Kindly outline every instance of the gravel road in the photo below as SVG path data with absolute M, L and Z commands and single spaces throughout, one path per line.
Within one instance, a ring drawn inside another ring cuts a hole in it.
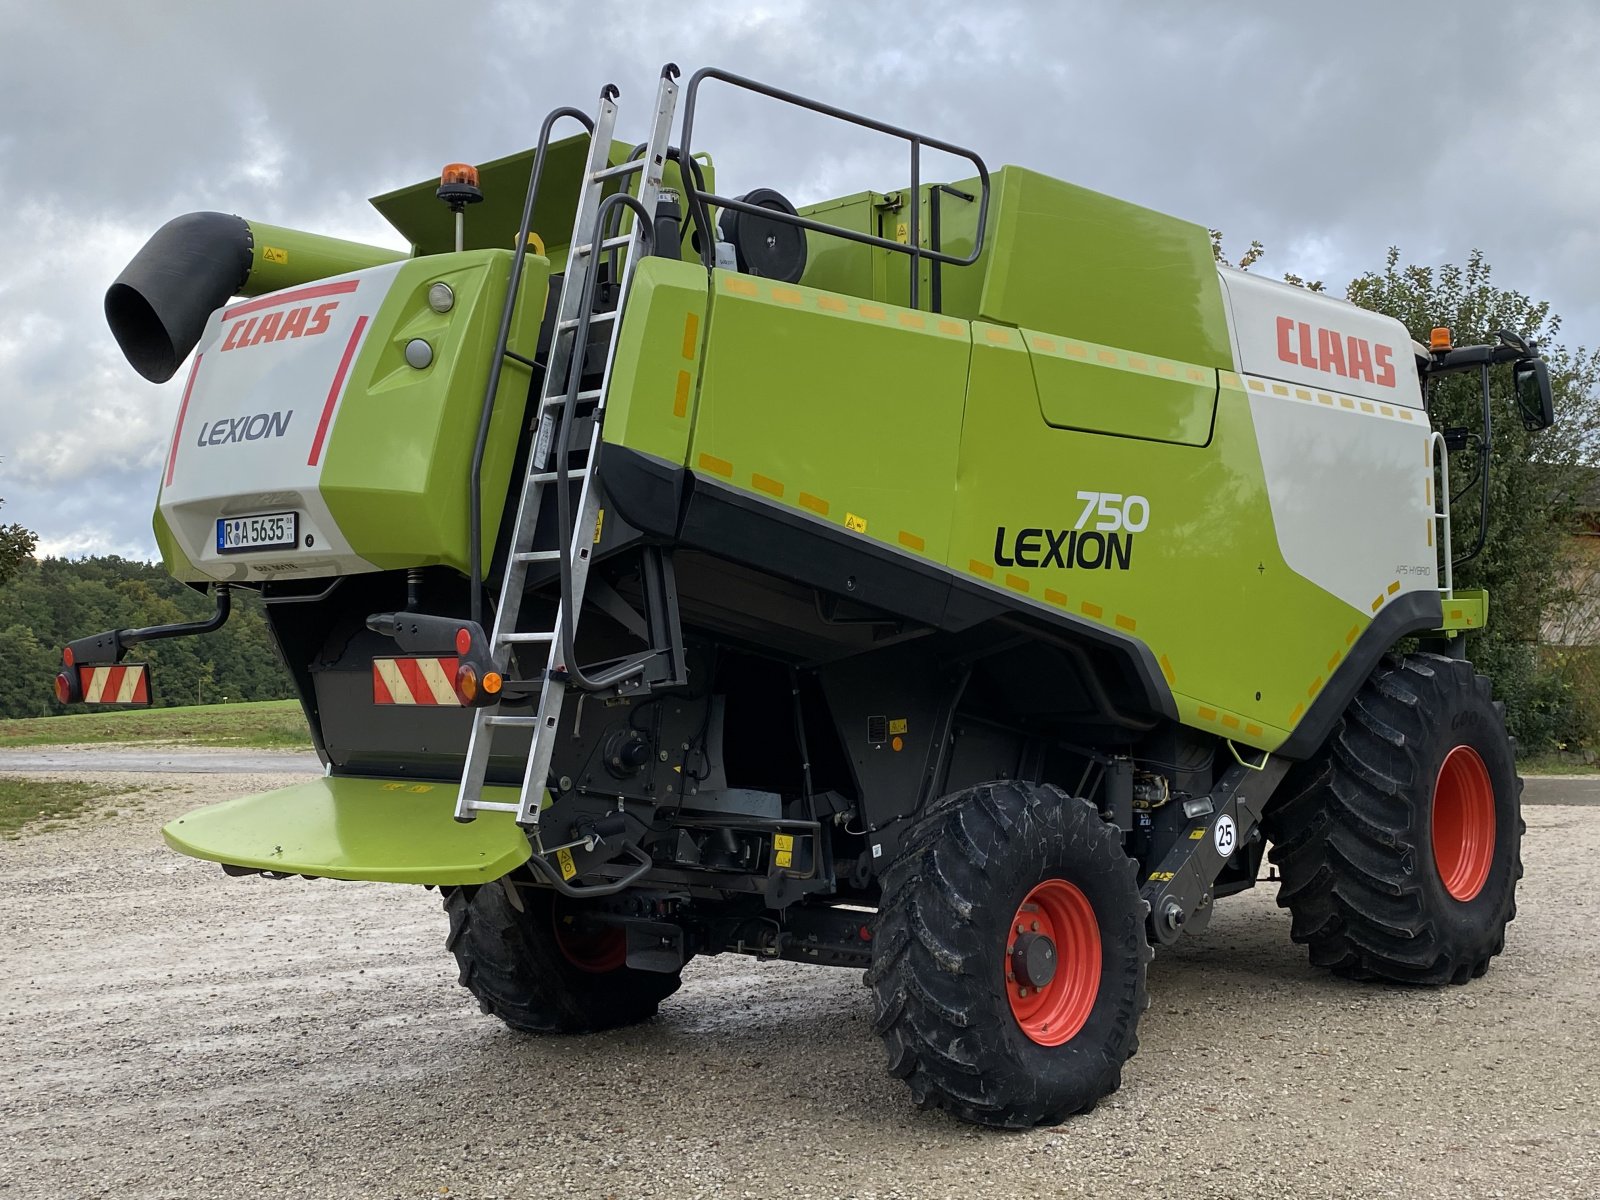
M 1308 967 L 1267 887 L 1223 903 L 1210 930 L 1155 961 L 1141 1047 L 1119 1094 L 1055 1130 L 995 1135 L 913 1110 L 900 1084 L 885 1075 L 860 974 L 731 958 L 697 961 L 654 1023 L 613 1034 L 555 1041 L 520 1038 L 475 1010 L 443 950 L 444 920 L 434 893 L 386 885 L 225 878 L 218 869 L 165 851 L 157 824 L 198 802 L 280 785 L 287 775 L 101 775 L 129 791 L 110 814 L 0 845 L 0 1195 L 22 1197 L 508 1197 L 1030 1196 L 1251 1197 L 1594 1197 L 1600 1194 L 1600 1102 L 1588 1076 L 1600 1052 L 1600 932 L 1589 863 L 1600 856 L 1600 811 L 1575 805 L 1530 807 L 1521 915 L 1489 976 L 1461 989 L 1413 990 L 1342 983 Z

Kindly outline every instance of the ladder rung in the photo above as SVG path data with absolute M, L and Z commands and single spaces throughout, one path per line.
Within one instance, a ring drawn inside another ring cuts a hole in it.
M 485 724 L 497 727 L 526 727 L 538 724 L 538 718 L 530 716 L 508 716 L 492 715 L 483 718 Z
M 574 398 L 576 402 L 582 402 L 596 400 L 601 396 L 601 388 L 580 390 Z M 565 392 L 557 394 L 544 396 L 542 403 L 547 407 L 557 404 L 564 404 L 566 400 Z
M 632 240 L 632 234 L 625 234 L 616 236 L 603 240 L 599 245 L 601 252 L 615 248 L 619 248 L 630 245 Z M 594 253 L 594 246 L 588 242 L 574 248 L 573 253 L 581 257 Z
M 520 805 L 515 803 L 488 801 L 469 801 L 465 807 L 471 811 L 492 811 L 516 813 L 520 811 Z
M 609 167 L 593 173 L 589 176 L 592 182 L 600 182 L 612 178 L 633 173 L 643 168 L 645 163 L 643 158 L 629 160 L 624 163 Z
M 538 551 L 520 552 L 513 555 L 515 561 L 528 563 L 554 561 L 561 557 L 561 552 L 557 550 L 542 550 Z
M 616 310 L 594 313 L 590 317 L 591 324 L 614 321 L 617 315 Z M 564 330 L 577 328 L 581 322 L 581 318 L 572 318 L 559 322 L 558 328 Z
M 498 641 L 503 644 L 548 643 L 554 641 L 555 636 L 553 632 L 522 632 L 502 634 Z
M 533 483 L 544 483 L 553 482 L 558 479 L 558 473 L 554 471 L 546 471 L 532 474 L 528 476 L 528 482 Z M 569 469 L 567 473 L 569 479 L 580 479 L 586 477 L 589 473 L 589 469 L 585 467 Z

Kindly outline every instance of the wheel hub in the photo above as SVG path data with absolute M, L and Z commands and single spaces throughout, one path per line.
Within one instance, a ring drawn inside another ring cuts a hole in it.
M 1054 979 L 1057 969 L 1057 952 L 1054 942 L 1044 934 L 1028 932 L 1018 936 L 1011 950 L 1012 969 L 1017 981 L 1029 987 L 1040 988 L 1048 986 Z
M 1041 1046 L 1061 1046 L 1082 1031 L 1095 1007 L 1102 971 L 1102 949 L 1098 921 L 1091 902 L 1077 886 L 1064 879 L 1049 879 L 1035 886 L 1024 898 L 1006 932 L 1004 985 L 1012 1014 L 1025 1036 Z
M 1471 746 L 1457 745 L 1446 756 L 1437 775 L 1432 806 L 1432 845 L 1436 867 L 1444 888 L 1453 899 L 1462 903 L 1473 900 L 1484 888 L 1492 866 L 1496 841 L 1496 807 L 1493 785 L 1482 757 Z

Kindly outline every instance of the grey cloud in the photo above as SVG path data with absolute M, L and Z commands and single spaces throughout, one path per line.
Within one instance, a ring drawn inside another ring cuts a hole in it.
M 561 102 L 589 106 L 603 81 L 622 85 L 624 137 L 639 129 L 660 63 L 716 64 L 975 147 L 993 164 L 1017 162 L 1226 231 L 1235 253 L 1256 237 L 1270 248 L 1262 269 L 1319 275 L 1338 288 L 1398 243 L 1412 259 L 1458 261 L 1481 246 L 1505 283 L 1551 299 L 1573 343 L 1594 341 L 1600 313 L 1591 277 L 1600 247 L 1600 88 L 1590 81 L 1600 41 L 1600 13 L 1584 0 L 1515 8 L 1480 0 L 1459 3 L 1215 4 L 929 3 L 893 10 L 859 4 L 695 2 L 651 10 L 621 1 L 489 4 L 282 2 L 270 6 L 31 4 L 0 0 L 0 188 L 0 488 L 10 518 L 39 529 L 47 545 L 153 553 L 147 509 L 178 397 L 143 383 L 123 365 L 100 317 L 100 294 L 129 254 L 164 219 L 196 208 L 217 208 L 323 232 L 398 244 L 364 198 L 426 176 L 450 159 L 486 160 L 530 145 L 545 110 Z M 902 152 L 865 135 L 709 90 L 695 141 L 717 155 L 723 187 L 778 186 L 803 199 L 904 182 Z

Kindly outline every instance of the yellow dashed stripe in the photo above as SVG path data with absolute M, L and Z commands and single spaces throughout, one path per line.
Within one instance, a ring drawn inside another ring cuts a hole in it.
M 782 483 L 767 476 L 757 473 L 751 475 L 752 485 L 758 490 L 775 497 L 779 498 L 783 496 L 785 488 Z
M 900 544 L 920 554 L 925 548 L 925 539 L 915 534 L 902 530 L 898 535 L 898 540 Z
M 801 491 L 798 496 L 798 502 L 800 506 L 818 514 L 824 516 L 828 515 L 830 506 L 827 501 L 807 492 Z
M 705 453 L 700 453 L 698 461 L 700 468 L 726 478 L 731 478 L 733 474 L 733 464 L 727 460 Z
M 680 370 L 678 374 L 673 403 L 673 413 L 676 418 L 686 417 L 688 405 L 688 398 L 691 386 L 691 377 L 688 371 Z

